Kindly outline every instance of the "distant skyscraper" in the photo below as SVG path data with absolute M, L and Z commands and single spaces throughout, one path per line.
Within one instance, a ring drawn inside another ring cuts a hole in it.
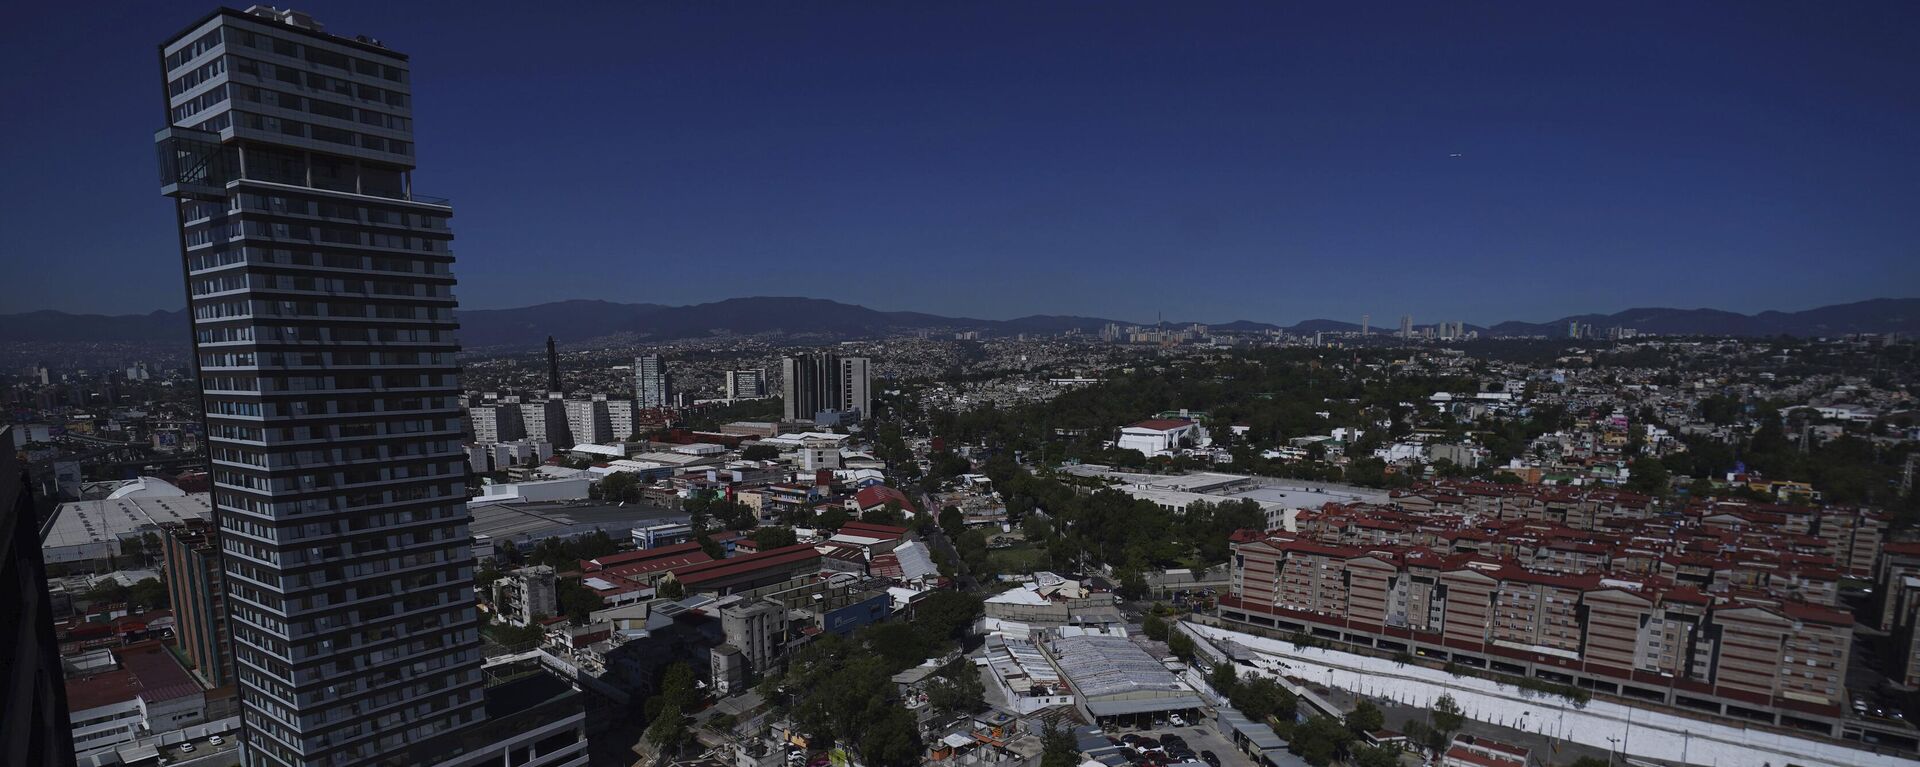
M 548 379 L 547 390 L 551 392 L 564 392 L 560 371 L 555 340 L 553 336 L 548 336 L 546 340 L 546 349 L 548 369 Z
M 765 370 L 746 369 L 744 370 L 731 370 L 726 372 L 726 398 L 731 399 L 740 399 L 764 397 L 766 389 L 765 384 Z
M 1361 325 L 1361 335 L 1364 337 L 1368 336 L 1370 332 L 1370 315 L 1363 313 Z
M 448 204 L 415 194 L 409 59 L 369 39 L 331 36 L 305 15 L 257 6 L 247 12 L 218 9 L 166 41 L 161 49 L 168 127 L 158 133 L 164 194 L 175 197 L 221 538 L 245 761 L 252 766 L 426 763 L 486 745 L 480 738 L 455 743 L 438 738 L 486 718 L 464 461 Z
M 1403 339 L 1411 339 L 1413 336 L 1413 321 L 1411 315 L 1403 315 L 1400 321 L 1400 337 Z
M 812 420 L 818 413 L 829 410 L 845 412 L 857 410 L 863 418 L 871 415 L 870 371 L 868 359 L 863 357 L 842 357 L 829 353 L 790 356 L 783 360 L 783 415 L 790 420 Z
M 645 409 L 667 408 L 673 406 L 672 398 L 671 383 L 664 359 L 658 354 L 647 354 L 636 358 L 634 365 L 636 387 L 635 390 L 638 407 Z

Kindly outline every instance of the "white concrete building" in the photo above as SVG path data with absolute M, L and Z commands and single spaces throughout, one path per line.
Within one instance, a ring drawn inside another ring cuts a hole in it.
M 1183 447 L 1204 447 L 1212 442 L 1204 428 L 1196 422 L 1176 419 L 1149 419 L 1123 427 L 1116 445 L 1120 449 L 1137 451 L 1149 458 L 1172 454 Z

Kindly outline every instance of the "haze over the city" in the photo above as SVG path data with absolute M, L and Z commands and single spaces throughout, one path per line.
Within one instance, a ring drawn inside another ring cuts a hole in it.
M 455 200 L 462 308 L 502 308 L 570 298 L 686 303 L 749 295 L 811 295 L 881 308 L 992 318 L 1041 313 L 1212 321 L 1415 316 L 1489 322 L 1657 306 L 1790 310 L 1905 293 L 1920 280 L 1915 87 L 1920 76 L 1914 5 L 1742 4 L 1739 11 L 1655 3 L 1587 9 L 1454 4 L 1384 8 L 1131 4 L 804 5 L 646 4 L 554 10 L 506 3 L 413 4 L 322 2 L 305 9 L 346 35 L 366 31 L 413 55 L 422 191 Z M 20 110 L 0 128 L 12 279 L 0 313 L 41 309 L 122 314 L 182 306 L 167 207 L 156 204 L 147 127 L 156 127 L 153 35 L 184 20 L 174 4 L 112 3 L 22 5 L 4 55 L 7 99 Z

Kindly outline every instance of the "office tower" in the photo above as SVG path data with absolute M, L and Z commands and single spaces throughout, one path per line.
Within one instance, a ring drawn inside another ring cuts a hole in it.
M 1370 331 L 1370 315 L 1363 313 L 1361 325 L 1361 335 L 1364 337 L 1368 336 Z
M 1412 338 L 1413 332 L 1413 323 L 1411 315 L 1402 315 L 1400 322 L 1399 336 L 1404 340 Z
M 0 426 L 0 614 L 8 617 L 0 631 L 0 711 L 0 764 L 72 766 L 75 762 L 67 704 L 65 680 L 54 629 L 50 595 L 46 584 L 39 527 L 26 468 L 17 460 L 9 427 Z
M 573 438 L 577 443 L 604 443 L 614 438 L 606 399 L 604 395 L 596 395 L 591 399 L 586 400 L 574 399 L 565 401 L 565 410 L 568 427 Z
M 746 370 L 731 370 L 726 372 L 725 388 L 727 399 L 745 399 L 765 397 L 765 370 L 748 369 Z
M 811 355 L 789 356 L 783 360 L 783 415 L 789 420 L 813 420 L 821 411 L 859 412 L 863 418 L 871 414 L 870 377 L 869 359 L 862 357 L 842 357 L 828 352 Z
M 554 337 L 548 336 L 546 342 L 546 348 L 548 368 L 548 380 L 547 389 L 551 392 L 564 392 L 562 384 L 555 341 Z
M 673 403 L 670 381 L 663 358 L 656 354 L 648 354 L 637 357 L 634 362 L 636 399 L 638 406 L 643 409 L 655 409 L 672 407 Z
M 226 626 L 225 583 L 222 571 L 218 532 L 211 522 L 203 520 L 163 524 L 162 537 L 164 575 L 176 621 L 175 635 L 179 646 L 210 686 L 229 684 L 231 656 L 230 634 Z
M 526 436 L 526 432 L 521 405 L 514 403 L 496 403 L 469 408 L 469 422 L 473 432 L 473 441 L 477 444 L 487 445 L 513 441 Z
M 169 127 L 157 133 L 164 193 L 176 199 L 225 570 L 228 614 L 247 765 L 324 765 L 424 761 L 409 751 L 485 718 L 465 481 L 448 204 L 415 194 L 408 58 L 371 40 L 330 35 L 305 15 L 256 6 L 247 12 L 219 9 L 163 43 L 161 52 Z M 450 757 L 462 747 L 447 743 L 434 758 Z

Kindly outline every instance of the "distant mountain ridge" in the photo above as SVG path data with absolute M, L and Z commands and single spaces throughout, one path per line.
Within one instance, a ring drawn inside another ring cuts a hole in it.
M 1110 323 L 1126 326 L 1148 324 L 1085 316 L 1035 315 L 1003 320 L 950 317 L 917 312 L 888 312 L 824 299 L 793 297 L 746 297 L 684 306 L 592 300 L 570 300 L 509 309 L 459 310 L 461 342 L 468 349 L 538 346 L 549 334 L 569 343 L 626 334 L 645 340 L 669 340 L 732 335 L 776 334 L 845 339 L 927 330 L 978 330 L 997 335 L 1061 333 L 1073 329 L 1095 334 Z M 1598 332 L 1615 326 L 1664 335 L 1761 336 L 1788 335 L 1805 337 L 1859 333 L 1920 333 L 1920 298 L 1870 300 L 1794 312 L 1767 311 L 1752 315 L 1712 309 L 1635 308 L 1611 314 L 1574 315 L 1543 323 L 1508 321 L 1488 327 L 1466 326 L 1490 336 L 1564 336 L 1573 321 L 1592 326 Z M 72 314 L 48 310 L 0 316 L 0 342 L 53 343 L 184 343 L 189 330 L 184 311 L 158 311 L 142 315 Z M 1297 334 L 1358 331 L 1358 323 L 1313 318 L 1290 326 L 1243 320 L 1208 325 L 1218 331 L 1249 332 L 1282 329 Z M 1397 328 L 1374 327 L 1376 334 L 1397 333 Z M 1165 327 L 1183 327 L 1193 323 L 1165 322 Z

